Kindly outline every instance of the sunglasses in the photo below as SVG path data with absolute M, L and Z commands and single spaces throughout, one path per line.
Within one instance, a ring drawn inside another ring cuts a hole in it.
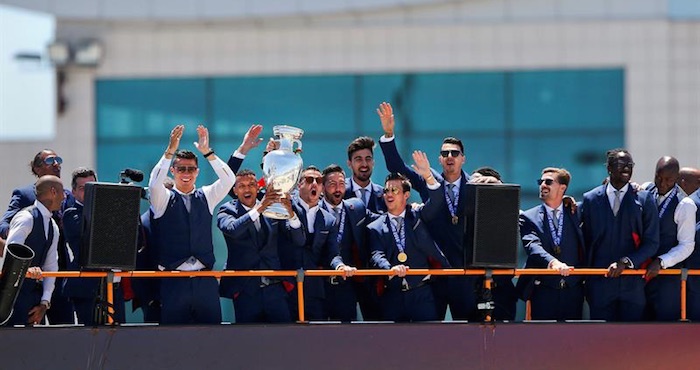
M 185 173 L 185 172 L 189 173 L 193 173 L 197 171 L 198 167 L 196 166 L 176 166 L 175 168 L 178 173 Z
M 323 183 L 323 179 L 322 177 L 318 177 L 308 176 L 303 178 L 307 185 L 308 183 L 309 185 L 311 184 L 315 181 L 318 185 L 321 185 Z
M 63 161 L 63 159 L 62 158 L 58 156 L 53 156 L 55 157 L 46 157 L 43 161 L 45 164 L 50 166 L 56 164 L 61 165 Z
M 390 193 L 394 195 L 396 195 L 400 193 L 401 191 L 401 189 L 397 187 L 388 187 L 383 189 L 383 193 L 386 194 Z
M 440 153 L 441 156 L 445 158 L 447 158 L 449 154 L 450 155 L 453 157 L 456 157 L 462 154 L 460 150 L 441 150 Z
M 615 162 L 611 164 L 611 166 L 616 168 L 621 169 L 627 167 L 629 167 L 631 170 L 635 165 L 635 163 L 630 161 L 631 162 Z
M 537 182 L 538 186 L 543 184 L 544 183 L 549 186 L 553 184 L 556 181 L 552 179 L 538 179 Z

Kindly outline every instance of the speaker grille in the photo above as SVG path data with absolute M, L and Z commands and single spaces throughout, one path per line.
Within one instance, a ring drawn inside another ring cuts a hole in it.
M 517 251 L 519 238 L 518 225 L 518 220 L 520 204 L 520 188 L 516 185 L 475 185 L 475 206 L 473 236 L 474 247 L 473 252 L 473 265 L 479 267 L 496 267 L 515 268 L 517 264 Z
M 89 183 L 86 186 L 83 216 L 83 240 L 81 252 L 82 268 L 99 268 L 133 270 L 135 265 L 138 238 L 139 214 L 141 187 L 119 184 Z

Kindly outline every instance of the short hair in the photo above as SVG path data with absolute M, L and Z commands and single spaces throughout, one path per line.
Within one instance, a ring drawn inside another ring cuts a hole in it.
M 255 172 L 249 169 L 242 169 L 235 174 L 236 177 L 251 176 L 257 178 L 257 176 Z
M 311 170 L 316 171 L 320 173 L 321 173 L 321 170 L 317 167 L 314 165 L 310 165 L 303 169 L 302 173 Z
M 630 156 L 632 155 L 626 149 L 620 148 L 614 148 L 616 149 L 611 149 L 606 152 L 606 156 L 607 160 L 606 164 L 609 165 L 616 159 L 618 154 L 620 153 L 624 153 Z
M 491 167 L 487 166 L 483 166 L 476 169 L 471 173 L 473 174 L 478 173 L 484 176 L 490 176 L 495 178 L 500 181 L 502 181 L 501 175 L 498 171 Z
M 403 192 L 410 192 L 412 187 L 412 186 L 408 178 L 403 175 L 403 174 L 395 172 L 390 172 L 387 176 L 385 180 L 385 186 L 388 181 L 394 180 L 398 180 L 401 181 L 402 187 Z
M 324 185 L 325 183 L 328 175 L 334 173 L 339 173 L 343 175 L 343 177 L 345 177 L 345 173 L 344 171 L 339 165 L 335 164 L 331 164 L 324 168 L 322 172 L 323 179 Z
M 451 144 L 458 145 L 463 155 L 464 153 L 464 148 L 463 144 L 461 140 L 454 137 L 446 137 L 445 139 L 444 137 L 442 144 Z
M 74 191 L 77 187 L 77 182 L 78 178 L 83 178 L 94 177 L 97 181 L 97 177 L 95 172 L 93 169 L 86 167 L 79 167 L 72 171 L 72 177 L 71 186 Z
M 54 153 L 56 152 L 51 149 L 45 148 L 38 152 L 30 163 L 30 169 L 33 175 L 37 176 L 38 175 L 35 170 L 35 168 L 41 167 L 43 163 L 43 160 L 41 159 L 42 153 L 46 152 L 50 152 Z
M 542 170 L 542 175 L 546 174 L 547 173 L 551 173 L 555 174 L 557 182 L 564 185 L 569 185 L 571 178 L 571 174 L 567 170 L 563 168 L 547 167 Z
M 370 137 L 366 136 L 362 136 L 355 139 L 348 145 L 347 152 L 348 160 L 352 160 L 352 154 L 357 151 L 367 149 L 373 154 L 373 150 L 375 146 L 375 141 Z
M 185 149 L 181 150 L 177 150 L 174 155 L 174 159 L 172 163 L 172 166 L 176 165 L 175 164 L 175 160 L 180 159 L 193 159 L 198 166 L 198 159 L 194 152 L 193 152 L 189 150 L 183 150 Z

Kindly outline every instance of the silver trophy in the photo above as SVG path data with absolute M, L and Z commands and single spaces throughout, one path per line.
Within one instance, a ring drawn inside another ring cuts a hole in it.
M 263 164 L 263 175 L 267 186 L 271 185 L 278 191 L 282 192 L 285 196 L 291 192 L 296 186 L 303 167 L 303 161 L 301 156 L 297 153 L 301 151 L 302 145 L 300 140 L 304 132 L 303 130 L 295 127 L 283 125 L 273 126 L 273 134 L 278 138 L 274 140 L 279 143 L 279 149 L 271 151 L 264 157 Z M 263 216 L 275 219 L 289 219 L 293 217 L 281 203 L 274 203 L 263 212 Z M 297 143 L 297 149 L 293 148 L 294 143 Z

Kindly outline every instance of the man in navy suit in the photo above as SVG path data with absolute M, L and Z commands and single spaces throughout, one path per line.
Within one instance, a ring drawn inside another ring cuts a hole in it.
M 441 185 L 440 189 L 445 199 L 434 216 L 426 217 L 431 235 L 454 268 L 464 268 L 470 266 L 472 259 L 472 250 L 464 245 L 471 239 L 471 235 L 465 235 L 466 211 L 466 188 L 471 179 L 462 169 L 466 159 L 461 140 L 448 136 L 443 141 L 440 152 L 439 161 L 442 167 L 442 175 L 431 168 L 432 174 Z M 437 306 L 438 316 L 444 319 L 449 304 L 453 319 L 481 321 L 482 317 L 477 308 L 478 293 L 481 289 L 482 278 L 475 276 L 451 276 L 446 278 L 438 278 L 432 285 Z M 394 130 L 395 122 L 391 105 L 383 102 L 377 110 L 384 134 L 380 139 L 380 146 L 385 158 L 387 169 L 391 172 L 401 173 L 407 177 L 424 202 L 428 200 L 430 195 L 425 179 L 405 163 L 398 152 L 395 142 Z M 500 182 L 489 176 L 480 176 L 478 182 Z
M 676 158 L 666 156 L 657 161 L 654 182 L 646 188 L 653 196 L 659 209 L 660 236 L 659 249 L 647 267 L 646 277 L 648 281 L 645 287 L 647 301 L 646 310 L 646 319 L 657 321 L 675 321 L 680 320 L 681 280 L 679 275 L 665 275 L 657 276 L 660 269 L 675 268 L 681 268 L 683 261 L 690 256 L 695 247 L 695 229 L 697 208 L 694 202 L 683 194 L 683 190 L 676 184 L 679 178 L 680 165 Z
M 339 252 L 343 260 L 359 268 L 369 268 L 370 251 L 367 242 L 367 224 L 379 216 L 366 209 L 361 199 L 353 197 L 348 199 L 343 199 L 345 184 L 345 173 L 339 165 L 330 165 L 322 171 L 324 186 L 324 198 L 322 207 L 334 215 L 336 219 L 337 238 L 339 246 Z M 348 321 L 357 320 L 357 303 L 359 303 L 364 321 L 381 320 L 381 313 L 376 292 L 376 286 L 371 284 L 377 279 L 366 279 L 360 276 L 355 276 L 351 279 L 344 279 L 334 276 L 326 281 L 326 294 L 327 312 L 330 320 Z
M 375 213 L 381 213 L 386 212 L 386 206 L 383 200 L 383 187 L 372 182 L 371 177 L 375 163 L 373 153 L 375 143 L 373 139 L 366 136 L 355 138 L 350 144 L 347 149 L 348 158 L 347 163 L 352 172 L 352 177 L 345 180 L 345 190 L 344 199 L 349 199 L 355 197 L 361 199 L 366 208 Z
M 593 276 L 587 279 L 587 300 L 589 304 L 591 319 L 601 319 L 611 321 L 639 321 L 643 317 L 645 305 L 644 279 L 638 275 L 620 276 L 624 270 L 644 268 L 643 263 L 656 254 L 659 247 L 659 221 L 657 209 L 653 196 L 647 191 L 636 191 L 630 184 L 634 163 L 631 154 L 623 149 L 614 149 L 607 152 L 607 168 L 609 175 L 609 183 L 595 188 L 583 195 L 582 210 L 583 233 L 587 252 L 587 265 L 593 268 L 605 268 L 609 270 L 605 277 Z
M 273 189 L 268 189 L 261 201 L 257 201 L 258 185 L 255 174 L 249 170 L 242 170 L 237 173 L 233 192 L 238 198 L 221 206 L 217 218 L 217 225 L 224 235 L 228 250 L 226 270 L 281 270 L 278 252 L 278 241 L 280 233 L 290 233 L 288 240 L 292 240 L 298 247 L 305 243 L 305 236 L 301 227 L 289 228 L 286 221 L 266 218 L 261 214 L 272 204 L 280 201 L 288 207 L 291 214 L 291 203 L 288 197 L 281 198 L 281 194 Z M 237 323 L 272 322 L 292 322 L 289 308 L 287 293 L 282 279 L 271 277 L 222 277 L 220 285 L 220 293 L 222 297 L 232 299 Z
M 397 173 L 390 173 L 386 179 L 384 189 L 387 212 L 368 225 L 370 246 L 373 264 L 380 269 L 393 270 L 396 274 L 388 278 L 380 295 L 383 319 L 394 321 L 427 321 L 440 319 L 436 306 L 432 290 L 429 285 L 431 276 L 405 275 L 410 268 L 422 269 L 429 268 L 448 268 L 449 263 L 429 233 L 428 226 L 421 218 L 421 209 L 414 209 L 406 203 L 410 196 L 411 184 L 405 176 Z M 416 161 L 430 187 L 434 189 L 440 186 L 431 173 L 425 154 L 421 153 L 423 161 Z
M 523 300 L 531 300 L 531 315 L 533 320 L 581 320 L 584 295 L 582 276 L 569 276 L 571 268 L 584 265 L 584 244 L 578 214 L 572 215 L 569 207 L 563 206 L 563 197 L 570 182 L 571 176 L 567 170 L 549 167 L 544 169 L 538 182 L 539 188 L 539 196 L 543 203 L 520 214 L 519 223 L 522 242 L 528 256 L 526 268 L 552 269 L 559 271 L 561 276 L 536 276 L 522 275 L 518 281 L 518 288 L 522 291 Z
M 72 193 L 75 198 L 73 207 L 66 209 L 63 215 L 63 223 L 66 242 L 67 259 L 67 271 L 81 271 L 80 255 L 82 240 L 82 219 L 84 204 L 85 186 L 86 182 L 97 182 L 95 170 L 84 167 L 79 167 L 72 172 Z M 100 278 L 68 278 L 63 288 L 63 294 L 72 300 L 79 324 L 84 324 L 88 326 L 92 326 L 101 322 L 95 320 L 95 312 L 100 285 Z M 124 298 L 119 278 L 115 278 L 113 299 L 114 311 L 114 322 L 125 323 Z
M 35 183 L 13 190 L 11 199 L 7 210 L 0 221 L 0 238 L 7 237 L 10 221 L 18 211 L 33 204 L 36 199 L 35 190 Z M 36 154 L 30 164 L 31 172 L 38 178 L 47 175 L 52 175 L 60 178 L 63 159 L 50 149 L 44 149 Z M 47 314 L 50 324 L 70 324 L 74 322 L 72 305 L 68 298 L 62 295 L 60 288 L 54 292 L 51 302 L 52 309 Z M 63 210 L 72 206 L 74 199 L 70 191 L 64 188 L 65 199 L 59 210 L 53 212 L 53 217 L 59 228 L 60 232 L 58 246 L 58 262 L 59 270 L 65 270 L 67 265 L 66 260 L 66 250 L 62 224 Z M 56 278 L 57 287 L 63 286 L 64 278 Z
M 700 269 L 700 251 L 698 247 L 700 240 L 700 190 L 700 170 L 695 168 L 685 167 L 679 171 L 679 178 L 677 183 L 688 196 L 688 198 L 694 202 L 696 206 L 696 223 L 695 246 L 694 250 L 685 262 L 685 267 L 689 269 Z M 700 320 L 700 276 L 691 276 L 687 277 L 687 318 L 691 320 Z
M 322 192 L 323 177 L 319 169 L 314 166 L 309 166 L 301 174 L 298 184 L 298 195 L 292 199 L 294 214 L 293 218 L 289 220 L 290 226 L 295 228 L 301 226 L 305 235 L 305 242 L 301 247 L 284 236 L 280 242 L 279 251 L 282 268 L 286 270 L 334 269 L 346 272 L 343 276 L 348 277 L 353 275 L 356 268 L 346 265 L 339 253 L 335 217 L 321 206 L 320 200 Z M 324 277 L 305 277 L 304 284 L 305 320 L 324 320 L 328 317 L 325 311 Z M 294 317 L 298 317 L 298 305 L 296 289 L 291 294 L 290 306 Z

